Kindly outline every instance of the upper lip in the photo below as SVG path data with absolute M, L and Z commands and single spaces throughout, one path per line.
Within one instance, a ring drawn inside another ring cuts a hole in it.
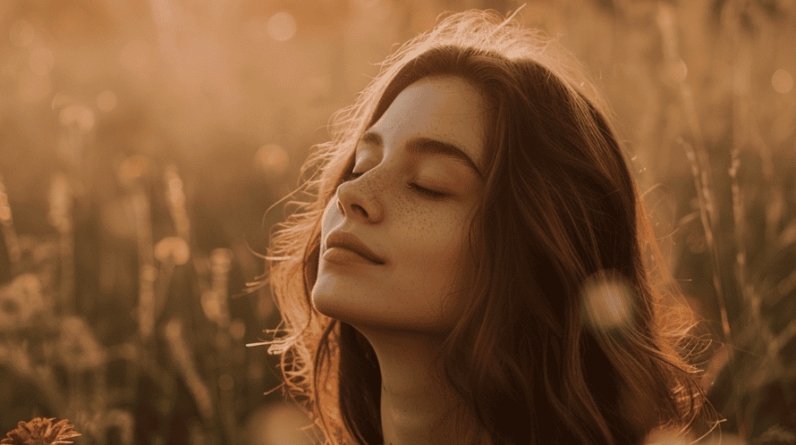
M 360 239 L 351 233 L 338 231 L 328 235 L 326 239 L 326 249 L 334 247 L 339 247 L 347 249 L 357 253 L 367 259 L 378 264 L 384 264 L 385 261 L 364 244 Z

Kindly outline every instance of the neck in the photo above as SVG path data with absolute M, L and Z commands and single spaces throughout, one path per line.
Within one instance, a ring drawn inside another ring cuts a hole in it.
M 373 347 L 378 359 L 382 378 L 382 387 L 380 407 L 384 445 L 422 445 L 438 443 L 446 443 L 444 438 L 450 438 L 453 431 L 452 421 L 457 401 L 451 389 L 442 377 L 442 369 L 434 366 L 434 359 L 438 351 L 440 341 L 428 335 L 364 330 L 360 330 Z

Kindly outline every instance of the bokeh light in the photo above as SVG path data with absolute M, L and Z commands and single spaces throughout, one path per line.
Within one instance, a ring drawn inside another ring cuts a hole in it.
M 29 66 L 32 72 L 40 76 L 45 76 L 51 72 L 55 64 L 55 58 L 51 50 L 45 47 L 39 47 L 32 51 L 29 58 Z
M 232 337 L 235 341 L 242 341 L 246 333 L 246 326 L 244 321 L 237 318 L 231 322 L 230 327 L 230 333 Z
M 149 171 L 149 161 L 145 156 L 139 155 L 133 155 L 123 160 L 119 166 L 118 171 L 118 176 L 120 181 L 123 185 L 128 187 L 133 185 Z
M 109 112 L 113 110 L 117 107 L 118 103 L 118 97 L 114 92 L 109 90 L 105 90 L 98 95 L 96 101 L 96 105 L 99 110 L 105 112 Z
M 170 261 L 177 265 L 185 265 L 190 257 L 190 249 L 186 241 L 179 237 L 167 237 L 156 243 L 154 250 L 155 259 L 161 262 Z
M 684 82 L 687 77 L 688 72 L 688 68 L 684 60 L 678 58 L 677 60 L 669 64 L 667 68 L 669 76 L 674 82 L 679 83 Z
M 118 57 L 120 66 L 131 73 L 140 74 L 145 74 L 149 68 L 149 49 L 147 43 L 142 40 L 131 40 L 121 48 Z
M 313 443 L 308 434 L 302 429 L 313 424 L 296 406 L 283 402 L 276 402 L 267 407 L 258 410 L 252 413 L 246 423 L 246 432 L 247 443 L 251 445 L 308 445 Z
M 598 331 L 612 330 L 626 326 L 631 322 L 635 297 L 629 283 L 619 273 L 604 270 L 594 274 L 586 279 L 581 290 L 582 314 L 587 325 Z
M 281 316 L 267 288 L 241 296 L 248 283 L 262 274 L 272 229 L 293 209 L 284 197 L 298 185 L 299 163 L 334 134 L 329 117 L 355 100 L 396 44 L 429 29 L 442 14 L 478 7 L 505 13 L 523 2 L 446 0 L 391 2 L 380 0 L 320 0 L 305 2 L 143 1 L 0 1 L 5 26 L 0 33 L 0 295 L 0 394 L 18 393 L 0 408 L 0 425 L 12 428 L 32 413 L 81 413 L 76 423 L 85 443 L 171 443 L 187 426 L 188 443 L 302 444 L 305 436 L 294 429 L 312 423 L 278 396 L 279 372 L 266 347 L 245 347 L 270 340 Z M 701 384 L 726 418 L 723 443 L 769 443 L 779 433 L 783 443 L 796 443 L 796 436 L 759 427 L 781 413 L 794 412 L 795 394 L 776 372 L 794 369 L 793 299 L 796 295 L 796 274 L 787 259 L 794 258 L 794 167 L 796 46 L 781 44 L 795 39 L 796 10 L 782 2 L 745 2 L 741 11 L 731 2 L 583 2 L 573 9 L 564 2 L 536 2 L 526 4 L 517 19 L 574 53 L 609 104 L 633 162 L 632 172 L 645 199 L 664 258 L 699 319 L 722 326 L 718 289 L 724 293 L 733 342 L 712 331 L 726 346 L 710 354 Z M 584 324 L 592 330 L 625 332 L 639 307 L 626 278 L 604 270 L 588 279 L 581 291 Z M 741 351 L 757 351 L 767 343 L 776 345 L 778 370 Z M 647 192 L 656 183 L 673 190 L 663 206 Z M 681 445 L 675 434 L 649 436 L 647 445 Z M 728 178 L 729 144 L 741 149 L 732 165 L 738 176 Z M 734 418 L 749 420 L 748 435 L 740 440 Z M 777 392 L 758 386 L 758 380 L 776 383 Z M 770 332 L 779 339 L 772 343 L 757 334 Z M 737 380 L 725 378 L 731 365 Z
M 275 14 L 268 20 L 267 27 L 267 33 L 273 40 L 280 41 L 287 41 L 294 37 L 297 27 L 296 22 L 293 16 L 286 12 L 280 12 Z
M 267 177 L 275 176 L 278 177 L 284 175 L 289 163 L 289 158 L 286 150 L 281 146 L 277 144 L 267 144 L 258 149 L 255 155 L 256 164 L 260 167 Z
M 792 75 L 787 71 L 783 69 L 778 69 L 773 73 L 771 82 L 773 87 L 778 93 L 785 94 L 791 91 L 794 85 L 794 81 Z
M 11 210 L 8 201 L 8 196 L 3 190 L 2 184 L 0 182 L 0 223 L 7 225 L 11 224 L 12 216 Z M 0 180 L 2 179 L 0 176 Z
M 22 102 L 31 103 L 36 103 L 46 98 L 50 93 L 52 89 L 52 81 L 50 76 L 24 75 L 18 79 L 18 96 Z
M 374 7 L 378 5 L 381 1 L 382 0 L 355 0 L 355 3 L 359 6 L 365 9 L 369 9 Z
M 64 107 L 59 114 L 59 121 L 64 127 L 75 126 L 83 132 L 87 132 L 93 128 L 95 124 L 95 116 L 93 111 L 87 106 L 80 104 L 75 104 Z
M 261 42 L 269 38 L 268 29 L 268 19 L 261 16 L 256 16 L 249 19 L 244 26 L 244 31 L 250 39 Z
M 25 20 L 19 19 L 12 23 L 9 29 L 9 39 L 14 46 L 23 47 L 28 47 L 33 43 L 35 36 L 35 31 L 32 25 Z
M 688 445 L 689 441 L 685 438 L 676 434 L 676 432 L 665 430 L 662 431 L 658 430 L 652 432 L 645 438 L 644 445 Z

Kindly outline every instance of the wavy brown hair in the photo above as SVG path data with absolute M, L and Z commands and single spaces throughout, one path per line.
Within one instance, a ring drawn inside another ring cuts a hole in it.
M 269 352 L 279 354 L 287 391 L 312 415 L 327 443 L 382 444 L 380 421 L 380 373 L 376 356 L 366 339 L 353 327 L 320 314 L 311 303 L 311 291 L 316 280 L 323 209 L 353 168 L 355 146 L 361 134 L 378 120 L 402 89 L 427 76 L 457 76 L 472 83 L 483 95 L 486 105 L 485 142 L 487 164 L 484 189 L 467 239 L 477 272 L 464 312 L 448 336 L 439 355 L 447 380 L 464 402 L 461 415 L 477 418 L 477 424 L 461 422 L 451 443 L 572 444 L 641 444 L 652 430 L 674 430 L 683 436 L 708 409 L 698 369 L 687 361 L 696 339 L 689 333 L 696 323 L 660 254 L 641 199 L 612 126 L 606 106 L 576 63 L 538 34 L 492 12 L 469 11 L 448 16 L 432 30 L 406 43 L 384 62 L 380 73 L 352 105 L 334 115 L 331 122 L 332 141 L 317 146 L 301 170 L 302 189 L 310 195 L 271 238 L 267 276 L 283 318 L 282 336 L 270 342 Z

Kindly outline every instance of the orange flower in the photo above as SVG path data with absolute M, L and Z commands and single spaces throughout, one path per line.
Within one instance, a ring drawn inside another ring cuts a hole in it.
M 72 444 L 73 442 L 68 440 L 82 435 L 73 431 L 74 425 L 68 425 L 69 419 L 63 419 L 54 424 L 52 423 L 56 418 L 45 419 L 40 417 L 37 417 L 28 422 L 22 421 L 18 423 L 18 427 L 7 434 L 7 438 L 0 440 L 0 444 L 23 445 L 61 445 Z

